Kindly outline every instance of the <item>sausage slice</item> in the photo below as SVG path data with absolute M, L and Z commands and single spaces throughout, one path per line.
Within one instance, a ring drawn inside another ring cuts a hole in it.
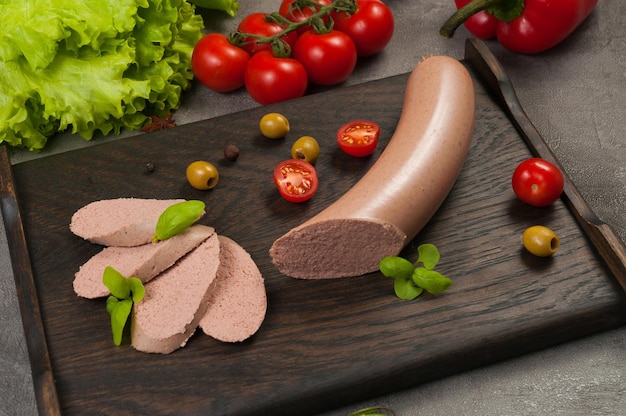
M 208 303 L 207 309 L 199 324 L 205 334 L 224 342 L 239 342 L 251 337 L 260 327 L 265 317 L 267 306 L 267 301 L 264 280 L 257 266 L 249 254 L 238 244 L 225 236 L 217 236 L 220 243 L 220 264 Z
M 105 267 L 110 266 L 126 277 L 135 277 L 146 283 L 157 275 L 171 266 L 179 259 L 202 243 L 214 233 L 214 228 L 202 225 L 193 225 L 182 233 L 157 243 L 150 243 L 139 246 L 129 247 L 110 246 L 105 248 L 86 262 L 75 275 L 73 285 L 76 295 L 90 299 L 107 296 L 111 293 L 102 281 Z
M 94 243 L 109 246 L 135 246 L 150 243 L 155 231 L 158 219 L 165 209 L 176 203 L 183 202 L 183 199 L 158 200 L 154 199 L 128 198 L 113 199 L 94 201 L 77 210 L 71 218 L 70 229 L 74 234 Z
M 168 354 L 185 345 L 196 329 L 207 308 L 211 287 L 214 281 L 219 264 L 219 255 L 220 247 L 217 235 L 213 234 L 199 246 L 184 257 L 176 264 L 146 284 L 144 300 L 134 305 L 131 322 L 131 342 L 133 347 L 143 352 Z

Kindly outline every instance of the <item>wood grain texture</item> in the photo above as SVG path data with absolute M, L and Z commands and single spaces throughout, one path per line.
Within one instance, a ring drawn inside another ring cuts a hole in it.
M 5 230 L 11 257 L 12 270 L 15 282 L 16 293 L 20 302 L 20 313 L 25 330 L 26 340 L 38 410 L 41 415 L 59 415 L 59 404 L 53 376 L 49 352 L 47 347 L 45 331 L 41 318 L 40 305 L 28 252 L 24 229 L 16 195 L 12 171 L 6 149 L 3 145 L 0 155 L 0 208 L 5 225 Z
M 476 39 L 466 39 L 465 57 L 479 73 L 483 82 L 488 85 L 488 89 L 498 100 L 533 154 L 546 160 L 558 167 L 559 171 L 566 172 L 522 107 L 510 79 L 496 58 L 483 41 Z M 601 221 L 588 205 L 569 176 L 565 173 L 562 198 L 568 208 L 596 249 L 613 275 L 626 292 L 626 246 L 610 225 Z
M 470 154 L 455 188 L 431 222 L 402 253 L 414 260 L 418 243 L 436 243 L 442 254 L 439 270 L 454 280 L 453 288 L 439 296 L 424 296 L 410 303 L 394 297 L 391 281 L 376 273 L 356 278 L 321 281 L 299 281 L 276 273 L 267 253 L 273 240 L 325 207 L 346 190 L 369 168 L 393 132 L 400 114 L 407 74 L 318 94 L 301 99 L 15 165 L 15 180 L 62 414 L 114 414 L 122 410 L 134 414 L 309 415 L 618 326 L 626 322 L 626 298 L 561 200 L 548 209 L 529 208 L 515 199 L 510 188 L 510 171 L 530 153 L 504 114 L 477 83 L 477 122 Z M 186 347 L 166 356 L 142 354 L 127 346 L 114 348 L 104 301 L 78 299 L 72 289 L 72 277 L 82 263 L 101 249 L 71 234 L 67 225 L 73 212 L 94 199 L 126 197 L 204 199 L 208 214 L 201 220 L 248 249 L 266 279 L 269 306 L 266 320 L 255 337 L 241 344 L 222 344 L 197 332 Z M 317 164 L 321 185 L 317 195 L 306 204 L 294 205 L 280 199 L 271 179 L 274 164 L 288 157 L 292 141 L 304 134 L 316 136 L 323 149 Z M 383 127 L 382 144 L 371 159 L 354 159 L 341 153 L 334 144 L 335 129 L 352 118 L 371 118 Z M 551 259 L 538 259 L 524 252 L 519 239 L 524 229 L 539 222 L 558 231 L 562 242 L 559 253 Z M 198 158 L 214 161 L 220 169 L 220 185 L 210 192 L 195 191 L 185 183 L 185 165 Z M 282 111 L 289 119 L 293 129 L 286 140 L 267 140 L 258 133 L 258 119 L 268 111 Z M 235 163 L 222 160 L 222 150 L 229 142 L 240 146 L 241 156 Z M 144 169 L 150 161 L 157 167 L 151 174 Z

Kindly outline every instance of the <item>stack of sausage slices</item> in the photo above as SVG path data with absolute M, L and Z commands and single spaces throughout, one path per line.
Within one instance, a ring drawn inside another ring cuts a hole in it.
M 145 285 L 145 298 L 134 305 L 131 321 L 131 342 L 133 347 L 144 352 L 168 354 L 185 345 L 198 327 L 207 335 L 224 342 L 240 342 L 252 336 L 261 326 L 267 310 L 267 300 L 263 276 L 248 252 L 233 240 L 215 233 L 214 228 L 196 223 L 178 235 L 156 243 L 152 241 L 159 216 L 170 206 L 183 201 L 175 199 L 167 200 L 128 198 L 94 201 L 76 211 L 71 220 L 70 229 L 75 235 L 106 247 L 80 267 L 73 282 L 75 292 L 82 297 L 91 299 L 109 296 L 109 291 L 103 282 L 103 271 L 108 265 L 127 277 L 138 277 Z

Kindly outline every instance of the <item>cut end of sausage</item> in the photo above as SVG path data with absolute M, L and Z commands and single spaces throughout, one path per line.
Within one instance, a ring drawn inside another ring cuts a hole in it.
M 447 56 L 434 56 L 426 59 L 415 68 L 408 81 L 401 115 L 392 137 L 384 150 L 374 164 L 353 187 L 325 209 L 276 241 L 269 251 L 274 263 L 282 273 L 295 277 L 311 279 L 354 276 L 376 271 L 382 258 L 388 255 L 397 255 L 403 247 L 416 236 L 439 208 L 452 188 L 466 159 L 472 137 L 475 114 L 475 92 L 471 76 L 463 64 L 457 60 Z
M 207 309 L 199 324 L 204 333 L 222 342 L 240 342 L 249 338 L 257 332 L 266 316 L 267 302 L 264 280 L 257 266 L 247 251 L 233 240 L 223 236 L 217 236 L 220 243 L 220 263 L 208 303 Z
M 407 236 L 394 225 L 370 219 L 330 219 L 323 221 L 308 223 L 293 229 L 275 241 L 270 250 L 270 256 L 280 272 L 292 277 L 304 279 L 319 279 L 358 276 L 379 270 L 379 263 L 382 258 L 389 255 L 397 255 L 404 247 Z

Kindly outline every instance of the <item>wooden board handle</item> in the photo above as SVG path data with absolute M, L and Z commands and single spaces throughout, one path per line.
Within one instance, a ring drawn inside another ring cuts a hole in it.
M 493 94 L 533 153 L 557 166 L 563 172 L 564 180 L 564 189 L 562 198 L 601 256 L 626 293 L 626 246 L 616 233 L 610 226 L 599 219 L 587 204 L 569 176 L 565 172 L 547 144 L 523 109 L 516 94 L 510 79 L 496 58 L 483 41 L 476 39 L 466 40 L 465 57 L 475 68 L 486 85 L 488 91 Z
M 28 254 L 28 250 L 14 186 L 11 166 L 6 146 L 0 146 L 0 209 L 5 226 L 5 230 L 13 267 L 13 273 L 18 297 L 20 301 L 21 317 L 25 333 L 38 409 L 40 415 L 55 416 L 60 414 L 60 408 L 42 320 L 36 287 Z

